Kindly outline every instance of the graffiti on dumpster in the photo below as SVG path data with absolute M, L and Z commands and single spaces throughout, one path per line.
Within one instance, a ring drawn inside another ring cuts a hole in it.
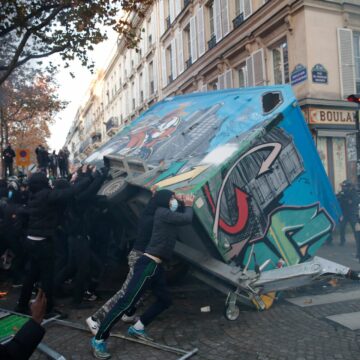
M 256 144 L 242 155 L 223 173 L 221 185 L 217 191 L 212 191 L 210 181 L 203 188 L 203 192 L 213 219 L 213 237 L 216 244 L 223 247 L 226 258 L 242 265 L 247 264 L 250 248 L 254 245 L 255 254 L 262 254 L 263 259 L 258 255 L 258 261 L 271 258 L 276 262 L 281 258 L 287 263 L 293 264 L 301 261 L 309 256 L 309 250 L 313 244 L 327 237 L 333 229 L 333 223 L 330 216 L 317 204 L 299 207 L 282 205 L 282 197 L 287 188 L 303 173 L 304 169 L 300 155 L 295 147 L 291 137 L 279 128 L 275 128 L 261 139 L 270 141 L 260 144 Z M 306 241 L 299 240 L 308 227 L 314 232 Z

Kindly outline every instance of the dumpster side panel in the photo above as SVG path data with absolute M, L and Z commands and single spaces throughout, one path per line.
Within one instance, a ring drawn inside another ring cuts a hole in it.
M 281 258 L 286 264 L 291 265 L 304 261 L 314 255 L 316 251 L 330 235 L 341 214 L 341 212 L 332 190 L 310 134 L 299 107 L 292 103 L 282 112 L 284 118 L 278 125 L 254 139 L 251 146 L 245 152 L 237 153 L 227 165 L 219 173 L 204 184 L 200 203 L 194 205 L 199 217 L 207 224 L 206 229 L 213 229 L 209 233 L 226 262 L 233 261 L 243 266 L 250 261 L 250 268 L 254 268 L 255 263 L 261 264 L 268 259 L 272 260 L 273 268 Z

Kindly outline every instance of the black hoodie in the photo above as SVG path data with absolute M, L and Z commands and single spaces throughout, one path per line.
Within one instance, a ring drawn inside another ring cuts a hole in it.
M 56 189 L 54 190 L 49 187 L 46 175 L 42 173 L 37 173 L 32 175 L 29 181 L 29 187 L 30 193 L 28 205 L 26 212 L 29 216 L 27 233 L 29 236 L 48 237 L 53 235 L 58 223 L 58 205 L 67 203 L 73 196 L 86 188 L 91 183 L 91 178 L 89 174 L 83 175 L 77 184 L 66 189 Z

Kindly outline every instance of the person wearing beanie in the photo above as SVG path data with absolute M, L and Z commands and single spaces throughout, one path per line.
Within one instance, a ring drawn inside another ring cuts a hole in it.
M 29 309 L 29 303 L 34 286 L 36 282 L 40 283 L 40 287 L 44 290 L 47 300 L 47 312 L 48 316 L 52 315 L 54 305 L 53 300 L 54 253 L 54 233 L 58 223 L 58 206 L 67 202 L 72 199 L 75 195 L 85 189 L 91 182 L 91 169 L 83 165 L 81 173 L 81 180 L 75 185 L 65 189 L 51 189 L 48 182 L 45 172 L 34 173 L 29 180 L 29 188 L 30 194 L 27 208 L 24 211 L 28 218 L 27 236 L 25 242 L 25 247 L 29 260 L 30 267 L 25 279 L 19 299 L 18 303 L 15 309 L 17 312 L 28 313 Z
M 157 300 L 141 315 L 139 320 L 127 330 L 129 335 L 141 338 L 148 338 L 145 332 L 145 327 L 153 321 L 156 317 L 170 306 L 172 302 L 170 293 L 167 288 L 166 282 L 165 273 L 162 263 L 171 259 L 177 237 L 177 227 L 180 226 L 191 224 L 193 215 L 192 207 L 194 200 L 194 195 L 177 196 L 170 190 L 164 189 L 155 193 L 156 209 L 154 217 L 153 228 L 152 234 L 149 243 L 146 247 L 144 253 L 135 264 L 133 276 L 128 285 L 125 293 L 112 308 L 101 323 L 96 335 L 91 340 L 91 345 L 93 354 L 96 358 L 107 359 L 111 357 L 107 350 L 106 341 L 110 334 L 111 329 L 120 318 L 134 307 L 146 290 L 151 289 Z M 185 207 L 183 214 L 176 211 L 179 203 L 178 200 L 183 200 Z

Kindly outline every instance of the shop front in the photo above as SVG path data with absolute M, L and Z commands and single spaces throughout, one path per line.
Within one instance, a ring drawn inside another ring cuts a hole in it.
M 317 149 L 333 188 L 336 194 L 340 191 L 341 183 L 345 180 L 349 180 L 356 185 L 356 140 L 355 113 L 353 109 L 316 107 L 308 107 L 303 110 L 316 144 Z

